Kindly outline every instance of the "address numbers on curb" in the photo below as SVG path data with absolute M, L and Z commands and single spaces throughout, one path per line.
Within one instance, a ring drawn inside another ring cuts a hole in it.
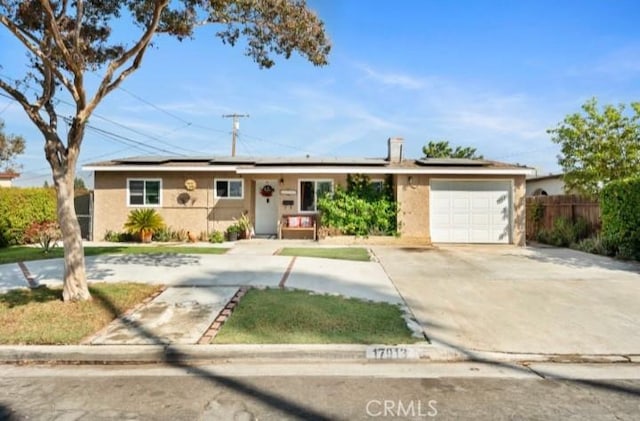
M 371 346 L 366 349 L 366 358 L 369 359 L 383 360 L 394 359 L 418 359 L 420 358 L 419 354 L 416 349 L 412 348 L 395 346 Z

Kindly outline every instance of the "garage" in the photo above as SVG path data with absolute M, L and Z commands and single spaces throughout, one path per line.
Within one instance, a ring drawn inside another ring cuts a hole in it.
M 430 216 L 430 230 L 432 242 L 451 243 L 511 243 L 512 199 L 512 184 L 510 180 L 465 181 L 457 180 L 435 180 L 431 179 L 430 184 L 429 212 Z

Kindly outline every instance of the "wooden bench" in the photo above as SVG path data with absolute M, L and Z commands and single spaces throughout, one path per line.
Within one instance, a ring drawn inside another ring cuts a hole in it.
M 282 216 L 278 223 L 278 239 L 287 239 L 287 234 L 290 234 L 297 239 L 301 239 L 300 236 L 306 237 L 308 234 L 315 241 L 317 238 L 317 232 L 316 215 L 312 214 L 290 214 Z

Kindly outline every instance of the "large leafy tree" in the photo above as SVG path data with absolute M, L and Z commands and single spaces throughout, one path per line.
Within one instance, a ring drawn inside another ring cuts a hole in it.
M 4 121 L 0 120 L 0 167 L 5 171 L 14 172 L 17 168 L 15 161 L 16 157 L 24 152 L 25 146 L 25 140 L 20 136 L 6 134 L 4 130 Z
M 610 181 L 640 174 L 640 103 L 631 103 L 632 113 L 627 113 L 624 105 L 606 105 L 600 109 L 594 97 L 582 106 L 582 112 L 569 115 L 553 129 L 548 130 L 553 142 L 560 145 L 561 152 L 557 159 L 564 172 L 565 190 L 576 191 L 584 195 L 594 197 L 598 195 L 604 185 Z
M 2 0 L 0 4 L 0 24 L 23 45 L 28 56 L 24 76 L 20 81 L 0 76 L 0 87 L 18 102 L 43 136 L 46 158 L 51 168 L 58 201 L 57 213 L 63 236 L 65 264 L 63 295 L 64 301 L 89 299 L 80 231 L 73 204 L 76 164 L 88 120 L 100 102 L 141 66 L 145 53 L 156 35 L 163 34 L 182 40 L 192 38 L 197 27 L 208 24 L 219 25 L 217 36 L 226 44 L 234 45 L 242 38 L 246 39 L 246 52 L 262 69 L 274 66 L 272 55 L 277 54 L 289 58 L 295 50 L 315 65 L 325 65 L 330 48 L 323 24 L 302 0 L 74 0 L 40 0 L 14 1 Z M 56 107 L 60 96 L 71 99 L 75 105 L 75 110 L 69 121 L 68 133 L 64 139 L 58 129 L 59 117 Z M 104 74 L 96 89 L 89 92 L 85 78 L 87 73 L 97 70 Z M 133 29 L 138 31 L 130 40 L 122 41 Z M 127 27 L 125 31 L 117 33 L 111 29 Z
M 430 141 L 425 145 L 423 147 L 423 153 L 425 158 L 455 158 L 478 159 L 483 159 L 482 155 L 478 155 L 476 148 L 456 146 L 454 149 L 448 141 Z

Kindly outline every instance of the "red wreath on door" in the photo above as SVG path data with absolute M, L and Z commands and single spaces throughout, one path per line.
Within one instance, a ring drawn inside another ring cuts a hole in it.
M 260 192 L 260 194 L 264 197 L 271 197 L 274 191 L 274 188 L 270 185 L 266 184 L 268 185 L 263 186 Z

